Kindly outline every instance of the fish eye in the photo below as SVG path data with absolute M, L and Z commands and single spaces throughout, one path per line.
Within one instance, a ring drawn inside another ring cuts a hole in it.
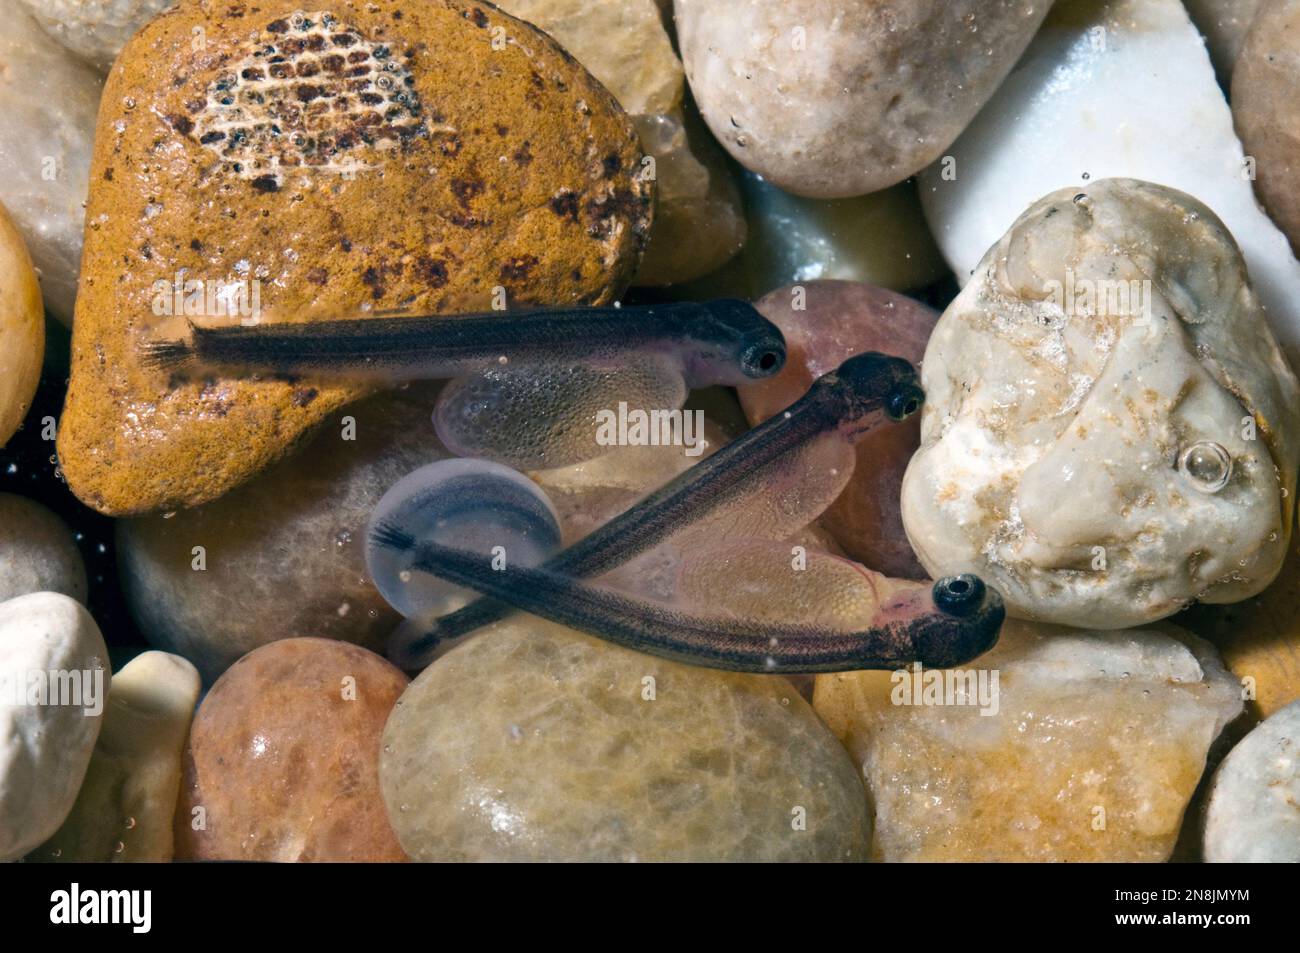
M 887 403 L 887 413 L 893 420 L 900 421 L 906 419 L 916 413 L 921 407 L 924 401 L 924 392 L 914 384 L 909 383 L 896 388 L 889 396 Z
M 784 364 L 785 356 L 783 349 L 770 343 L 771 342 L 747 346 L 742 353 L 741 361 L 746 374 L 753 377 L 766 377 L 778 372 Z

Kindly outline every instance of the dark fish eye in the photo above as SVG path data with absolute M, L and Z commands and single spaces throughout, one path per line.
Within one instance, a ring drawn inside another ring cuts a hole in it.
M 784 354 L 782 349 L 768 344 L 760 344 L 747 347 L 743 352 L 741 358 L 743 367 L 750 376 L 768 376 L 780 370 L 784 362 Z
M 924 393 L 918 386 L 909 383 L 899 387 L 890 394 L 887 401 L 887 413 L 893 419 L 899 421 L 906 419 L 916 413 L 924 403 Z

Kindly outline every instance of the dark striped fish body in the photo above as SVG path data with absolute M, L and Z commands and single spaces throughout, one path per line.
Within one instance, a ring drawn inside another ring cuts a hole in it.
M 784 366 L 785 346 L 779 330 L 745 302 L 719 301 L 700 304 L 687 302 L 619 308 L 555 308 L 462 315 L 387 315 L 326 321 L 212 327 L 192 326 L 189 340 L 145 343 L 145 359 L 168 370 L 193 365 L 230 372 L 400 380 L 453 378 L 498 364 L 621 364 L 639 353 L 675 355 L 688 382 L 729 383 L 769 376 Z

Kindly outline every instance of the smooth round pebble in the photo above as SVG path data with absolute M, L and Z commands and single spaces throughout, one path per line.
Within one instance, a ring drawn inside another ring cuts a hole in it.
M 59 593 L 41 592 L 28 594 L 0 603 L 0 863 L 19 858 L 51 836 L 68 816 L 78 794 L 98 736 L 110 681 L 107 648 L 95 620 L 79 602 Z
M 87 596 L 87 578 L 83 560 L 73 540 L 72 532 L 56 514 L 37 502 L 14 494 L 0 493 L 0 601 L 35 592 L 59 592 L 84 604 Z
M 0 448 L 4 445 L 21 424 L 29 409 L 39 381 L 44 352 L 44 315 L 40 290 L 33 264 L 22 237 L 4 206 L 0 203 Z
M 302 637 L 266 645 L 239 660 L 208 692 L 193 722 L 175 828 L 177 859 L 299 862 L 400 861 L 405 859 L 388 822 L 378 790 L 379 737 L 390 710 L 408 682 L 405 676 L 383 658 L 346 642 Z
M 114 675 L 103 726 L 74 806 L 56 835 L 27 857 L 27 861 L 76 862 L 169 862 L 173 857 L 173 823 L 181 777 L 182 755 L 200 690 L 200 677 L 193 665 L 176 655 L 149 650 L 135 657 Z
M 408 856 L 423 861 L 849 861 L 865 859 L 871 825 L 862 783 L 843 749 L 785 679 L 726 673 L 669 662 L 610 645 L 541 620 L 522 618 L 498 625 L 441 658 L 416 679 L 395 707 L 384 732 L 379 779 L 394 829 Z
M 1300 702 L 1295 702 L 1265 720 L 1232 749 L 1220 766 L 1211 785 L 1204 830 L 1204 851 L 1206 862 L 1249 862 L 1300 863 Z
M 787 191 L 812 197 L 835 198 L 867 194 L 898 183 L 940 157 L 1010 71 L 1052 5 L 1038 0 L 875 0 L 869 3 L 834 4 L 813 0 L 675 0 L 675 14 L 681 53 L 690 87 L 716 137 L 739 162 Z

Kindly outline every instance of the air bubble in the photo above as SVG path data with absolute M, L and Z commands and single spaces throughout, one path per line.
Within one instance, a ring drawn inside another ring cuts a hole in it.
M 1225 487 L 1231 478 L 1232 470 L 1232 458 L 1226 449 L 1217 443 L 1210 441 L 1199 441 L 1188 447 L 1181 455 L 1179 462 L 1180 469 L 1200 492 L 1216 493 Z

